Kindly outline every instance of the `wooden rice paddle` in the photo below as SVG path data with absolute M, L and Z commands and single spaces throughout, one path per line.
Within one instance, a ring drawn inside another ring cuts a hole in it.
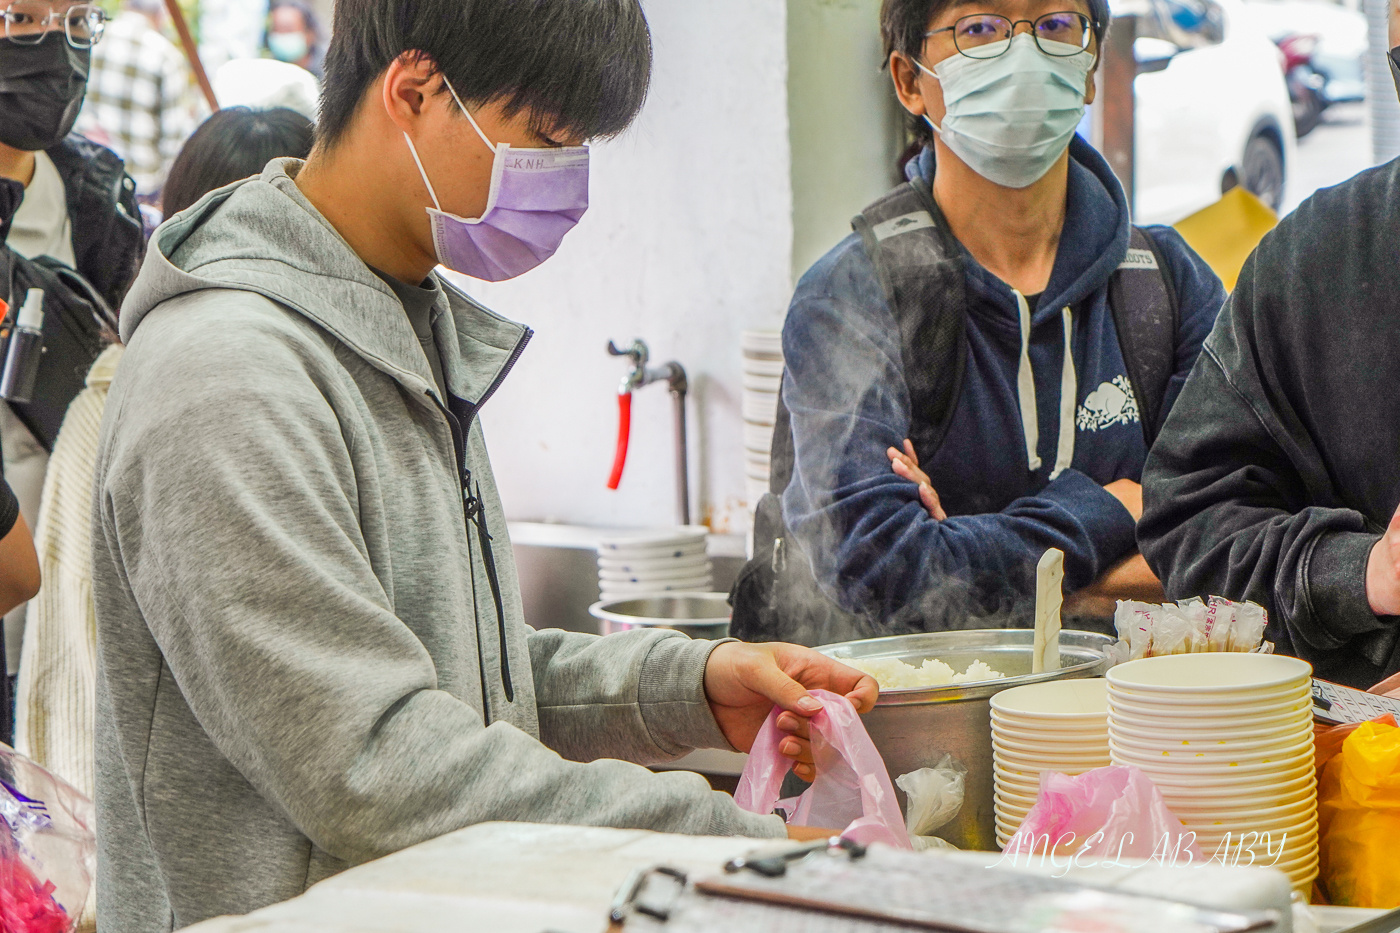
M 1057 549 L 1050 549 L 1042 556 L 1037 568 L 1035 620 L 1032 666 L 1032 673 L 1060 670 L 1059 644 L 1059 636 L 1061 629 L 1061 610 L 1063 602 L 1064 553 Z
M 177 32 L 182 48 L 211 111 L 216 112 L 220 110 L 212 85 L 201 61 L 197 47 L 183 12 L 177 0 L 165 0 L 165 5 Z

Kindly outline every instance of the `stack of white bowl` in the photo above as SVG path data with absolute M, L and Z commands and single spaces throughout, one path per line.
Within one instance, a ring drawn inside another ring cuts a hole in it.
M 708 592 L 712 586 L 711 564 L 707 552 L 708 529 L 697 525 L 654 530 L 618 533 L 600 540 L 598 547 L 599 588 L 601 600 L 608 601 L 683 592 L 687 593 Z
M 1110 747 L 1114 763 L 1140 767 L 1160 790 L 1169 806 L 1195 838 L 1207 860 L 1220 855 L 1229 864 L 1256 864 L 1271 865 L 1288 875 L 1296 890 L 1307 893 L 1318 873 L 1318 830 L 1310 665 L 1303 661 L 1275 654 L 1208 653 L 1168 656 L 1128 662 L 1108 671 Z
M 1001 691 L 990 699 L 995 791 L 994 804 L 998 845 L 1004 848 L 1038 798 L 1041 772 L 1052 771 L 1075 775 L 1110 764 L 1107 717 L 1107 688 L 1104 679 L 1075 679 L 1028 685 Z
M 769 487 L 772 439 L 779 393 L 784 367 L 781 333 L 766 331 L 744 331 L 743 336 L 742 414 L 744 421 L 744 442 L 746 454 L 746 488 L 750 507 L 755 506 Z

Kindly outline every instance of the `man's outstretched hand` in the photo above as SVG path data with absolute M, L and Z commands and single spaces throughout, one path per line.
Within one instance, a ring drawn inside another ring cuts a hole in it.
M 704 674 L 704 687 L 710 707 L 726 739 L 738 750 L 747 752 L 775 704 L 785 710 L 778 718 L 778 727 L 791 735 L 780 743 L 780 752 L 797 763 L 793 772 L 808 782 L 815 777 L 808 729 L 809 719 L 823 708 L 808 690 L 823 689 L 847 697 L 859 713 L 869 712 L 878 697 L 878 686 L 873 678 L 807 648 L 783 643 L 751 644 L 732 642 L 720 645 L 711 654 Z
M 1400 510 L 1396 511 L 1386 532 L 1373 548 L 1368 561 L 1366 588 L 1371 609 L 1378 616 L 1389 616 L 1400 615 Z

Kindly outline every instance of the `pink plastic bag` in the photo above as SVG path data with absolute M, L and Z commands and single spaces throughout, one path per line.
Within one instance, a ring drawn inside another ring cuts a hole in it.
M 1203 864 L 1206 859 L 1197 845 L 1194 834 L 1186 830 L 1167 805 L 1159 790 L 1141 770 L 1131 766 L 1108 766 L 1072 777 L 1058 772 L 1042 772 L 1039 797 L 1004 852 L 1031 855 L 1049 847 L 1050 852 L 1079 853 L 1104 859 L 1130 858 L 1143 859 L 1158 858 L 1171 865 Z
M 811 694 L 823 704 L 824 710 L 811 718 L 811 739 L 818 778 L 797 800 L 780 800 L 781 786 L 791 767 L 791 761 L 779 752 L 779 743 L 788 735 L 779 729 L 776 721 L 782 709 L 775 708 L 758 734 L 735 793 L 735 801 L 745 810 L 768 815 L 778 806 L 790 813 L 788 823 L 799 826 L 843 828 L 842 836 L 864 845 L 878 842 L 905 849 L 911 848 L 895 793 L 883 761 L 849 700 L 825 690 L 812 690 Z
M 87 900 L 94 866 L 95 846 L 93 805 L 84 795 L 31 760 L 0 743 L 0 933 L 68 933 L 78 924 Z

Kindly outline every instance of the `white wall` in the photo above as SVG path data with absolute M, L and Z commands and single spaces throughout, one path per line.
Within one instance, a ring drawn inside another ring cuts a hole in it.
M 652 94 L 637 124 L 622 139 L 595 146 L 590 211 L 550 262 L 514 282 L 468 287 L 489 306 L 536 329 L 536 337 L 514 373 L 482 413 L 497 476 L 511 519 L 636 526 L 674 522 L 674 481 L 671 402 L 664 385 L 653 385 L 635 397 L 631 457 L 619 492 L 605 490 L 616 436 L 616 390 L 627 364 L 604 353 L 607 340 L 647 339 L 656 363 L 678 358 L 691 374 L 692 506 L 696 520 L 712 520 L 717 531 L 745 528 L 741 418 L 739 410 L 740 332 L 747 327 L 779 327 L 791 293 L 792 211 L 789 165 L 785 0 L 646 0 L 657 56 Z
M 790 0 L 788 29 L 790 138 L 793 152 L 794 230 L 793 268 L 795 279 L 851 231 L 850 218 L 895 185 L 895 163 L 903 146 L 903 122 L 887 71 L 882 70 L 883 48 L 878 29 L 880 0 Z
M 664 385 L 652 385 L 635 396 L 631 455 L 620 491 L 605 490 L 616 436 L 616 389 L 628 365 L 605 354 L 607 340 L 646 339 L 656 363 L 678 358 L 691 376 L 690 428 L 692 517 L 722 533 L 748 530 L 740 397 L 740 334 L 747 328 L 780 329 L 797 275 L 848 232 L 850 216 L 889 187 L 896 147 L 887 76 L 879 71 L 878 0 L 644 0 L 654 34 L 656 65 L 652 94 L 638 122 L 622 139 L 595 146 L 590 211 L 551 261 L 518 280 L 498 285 L 466 283 L 467 289 L 497 311 L 533 326 L 538 335 L 501 391 L 484 410 L 483 420 L 510 519 L 591 525 L 642 526 L 674 522 L 674 472 L 671 401 Z

